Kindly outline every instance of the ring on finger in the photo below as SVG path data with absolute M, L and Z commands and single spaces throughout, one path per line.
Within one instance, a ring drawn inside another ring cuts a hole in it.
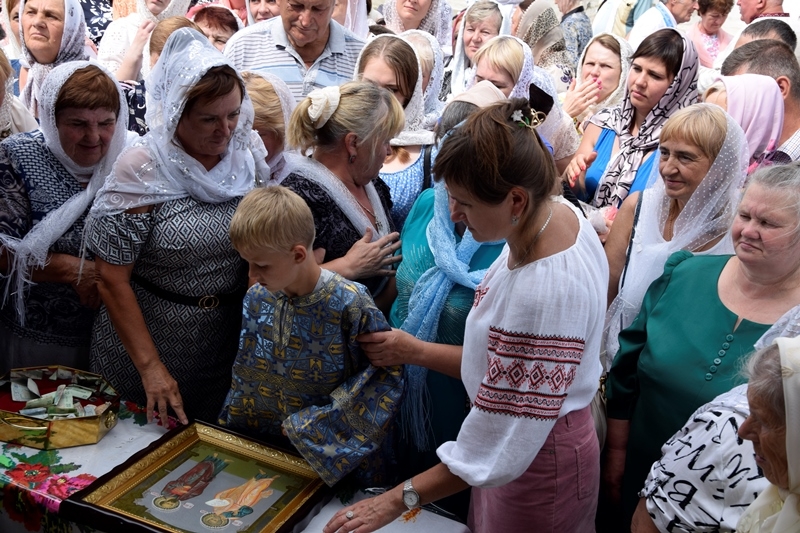
M 354 514 L 353 511 L 348 511 L 345 515 L 348 520 L 352 520 L 354 518 Z

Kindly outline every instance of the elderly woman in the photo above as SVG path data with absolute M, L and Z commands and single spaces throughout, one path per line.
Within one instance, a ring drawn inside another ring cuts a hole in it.
M 446 56 L 452 55 L 451 31 L 451 19 L 452 15 L 450 6 L 447 0 L 389 0 L 384 5 L 384 15 L 386 26 L 397 34 L 407 30 L 417 29 L 428 32 L 435 37 L 439 43 Z
M 392 255 L 401 247 L 391 219 L 391 202 L 389 188 L 377 175 L 389 153 L 389 141 L 403 129 L 404 117 L 400 103 L 387 91 L 369 82 L 352 82 L 346 84 L 313 91 L 294 111 L 289 128 L 289 145 L 305 153 L 312 152 L 312 157 L 301 162 L 281 184 L 296 192 L 306 200 L 314 216 L 316 233 L 313 249 L 324 268 L 338 273 L 348 279 L 361 282 L 376 296 L 383 289 L 389 276 L 394 275 L 393 265 L 402 259 Z
M 392 92 L 404 109 L 405 123 L 403 131 L 390 141 L 392 154 L 385 160 L 379 176 L 390 189 L 392 204 L 391 215 L 395 228 L 400 231 L 413 204 L 420 192 L 431 185 L 432 181 L 430 170 L 433 150 L 434 134 L 430 129 L 426 129 L 422 70 L 413 47 L 399 36 L 383 35 L 375 38 L 364 47 L 356 63 L 356 76 L 360 79 L 371 82 Z
M 148 418 L 156 406 L 163 422 L 170 405 L 183 423 L 191 417 L 213 420 L 228 390 L 230 368 L 237 350 L 241 303 L 247 281 L 247 266 L 230 244 L 227 227 L 241 197 L 253 187 L 257 178 L 270 179 L 264 162 L 254 159 L 249 149 L 253 110 L 240 78 L 221 54 L 198 31 L 183 28 L 172 34 L 149 79 L 152 90 L 146 118 L 151 131 L 128 147 L 119 158 L 102 191 L 98 195 L 87 223 L 86 242 L 96 257 L 100 291 L 104 304 L 94 325 L 91 356 L 91 369 L 110 378 L 121 395 L 147 405 Z
M 563 32 L 560 25 L 555 5 L 552 0 L 535 0 L 524 13 L 517 29 L 516 36 L 526 43 L 532 49 L 535 65 L 543 68 L 552 76 L 557 89 L 560 94 L 566 92 L 575 73 L 575 67 L 576 61 L 567 50 Z
M 654 170 L 650 185 L 641 193 L 633 193 L 625 200 L 607 239 L 605 249 L 610 271 L 608 298 L 610 309 L 607 316 L 606 354 L 611 357 L 617 353 L 619 346 L 617 339 L 619 332 L 630 325 L 636 317 L 646 290 L 653 281 L 661 275 L 667 258 L 676 251 L 686 250 L 699 254 L 721 255 L 734 253 L 731 242 L 723 237 L 729 229 L 739 197 L 739 191 L 744 181 L 748 160 L 744 133 L 735 121 L 716 106 L 708 104 L 695 104 L 677 112 L 665 123 L 660 139 L 658 168 Z
M 694 256 L 688 251 L 676 252 L 666 263 L 663 275 L 651 284 L 644 297 L 639 314 L 632 324 L 618 335 L 620 348 L 608 375 L 607 388 L 609 424 L 604 477 L 607 494 L 621 496 L 628 525 L 650 466 L 658 458 L 661 445 L 680 428 L 692 411 L 734 386 L 739 363 L 771 325 L 800 303 L 800 248 L 796 247 L 800 218 L 798 212 L 797 165 L 789 168 L 769 167 L 753 174 L 736 213 L 731 230 L 735 255 L 712 255 Z
M 726 50 L 732 39 L 732 35 L 721 29 L 734 5 L 734 0 L 697 0 L 700 20 L 689 27 L 687 34 L 696 46 L 701 67 L 713 68 L 716 59 L 720 52 Z
M 150 65 L 149 61 L 150 53 L 148 48 L 149 36 L 159 22 L 174 16 L 184 16 L 188 9 L 190 0 L 137 0 L 137 11 L 123 18 L 116 19 L 108 26 L 98 49 L 98 60 L 116 75 L 117 79 L 121 81 L 141 81 L 150 73 Z
M 67 62 L 87 59 L 84 49 L 85 33 L 85 25 L 79 0 L 22 0 L 20 5 L 21 21 L 20 26 L 23 56 L 29 67 L 28 72 L 23 71 L 20 77 L 20 86 L 24 85 L 21 100 L 33 115 L 39 113 L 37 103 L 44 80 L 52 69 L 59 65 Z
M 447 185 L 452 222 L 464 222 L 477 243 L 506 239 L 507 245 L 478 285 L 465 328 L 463 349 L 439 345 L 431 359 L 454 361 L 473 405 L 455 441 L 445 443 L 436 451 L 443 462 L 375 498 L 361 502 L 336 514 L 323 531 L 374 531 L 405 511 L 473 486 L 469 525 L 472 532 L 522 531 L 535 524 L 539 532 L 584 532 L 593 529 L 599 481 L 599 448 L 589 408 L 601 371 L 598 355 L 605 304 L 602 286 L 608 276 L 601 246 L 590 225 L 578 211 L 561 198 L 549 196 L 558 184 L 554 161 L 532 126 L 536 118 L 524 99 L 514 99 L 477 112 L 443 141 L 433 172 Z
M 612 206 L 618 208 L 629 193 L 644 190 L 653 166 L 660 132 L 666 119 L 679 109 L 695 103 L 697 96 L 696 86 L 698 65 L 694 45 L 677 30 L 663 28 L 645 39 L 634 54 L 622 104 L 602 111 L 593 116 L 586 127 L 581 144 L 566 172 L 565 177 L 579 198 L 597 207 Z
M 90 332 L 96 309 L 99 304 L 94 262 L 89 255 L 81 266 L 81 244 L 86 212 L 124 145 L 126 105 L 120 89 L 110 74 L 101 67 L 84 61 L 74 61 L 53 69 L 43 85 L 40 103 L 41 130 L 12 136 L 0 144 L 0 261 L 2 300 L 0 315 L 0 349 L 4 355 L 1 372 L 13 367 L 55 364 L 88 369 Z
M 531 50 L 526 44 L 517 38 L 506 36 L 500 36 L 491 40 L 476 53 L 474 60 L 476 65 L 474 82 L 489 80 L 509 98 L 529 98 L 531 84 L 534 84 L 553 98 L 555 104 L 538 131 L 553 147 L 553 154 L 558 172 L 562 172 L 574 155 L 581 142 L 570 119 L 563 112 L 557 102 L 557 91 L 549 74 L 539 67 L 534 66 Z
M 800 338 L 778 338 L 774 344 L 755 353 L 748 363 L 747 370 L 749 376 L 748 399 L 751 414 L 739 430 L 739 437 L 752 441 L 757 463 L 767 479 L 771 483 L 747 509 L 736 526 L 737 533 L 788 533 L 800 530 L 800 429 L 798 425 L 800 404 Z
M 633 52 L 627 41 L 613 34 L 603 33 L 590 40 L 580 57 L 577 67 L 577 77 L 573 79 L 564 98 L 563 109 L 575 122 L 576 127 L 583 131 L 584 123 L 599 110 L 614 107 L 622 101 L 624 95 Z
M 744 130 L 747 140 L 747 152 L 750 156 L 748 163 L 748 173 L 751 173 L 766 162 L 768 163 L 777 148 L 781 137 L 784 118 L 784 102 L 780 87 L 773 77 L 747 73 L 736 76 L 721 76 L 705 93 L 704 98 L 705 102 L 715 104 L 725 110 Z
M 259 135 L 267 151 L 266 163 L 270 166 L 271 182 L 280 183 L 293 170 L 294 164 L 301 156 L 295 152 L 286 149 L 286 133 L 291 115 L 296 106 L 295 100 L 285 82 L 273 74 L 267 73 L 243 72 L 242 76 L 248 94 L 254 108 L 253 130 Z
M 452 57 L 446 69 L 444 96 L 456 96 L 469 88 L 469 84 L 474 73 L 473 57 L 482 45 L 494 37 L 500 35 L 503 19 L 502 13 L 497 3 L 486 0 L 482 0 L 469 7 L 462 18 Z

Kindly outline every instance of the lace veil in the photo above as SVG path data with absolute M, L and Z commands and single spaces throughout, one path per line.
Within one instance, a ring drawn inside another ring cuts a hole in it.
M 344 27 L 352 32 L 361 39 L 366 39 L 369 34 L 369 21 L 366 4 L 365 0 L 346 0 L 348 1 Z
M 624 274 L 624 283 L 608 311 L 606 318 L 606 368 L 610 367 L 611 361 L 619 349 L 618 334 L 632 323 L 639 311 L 645 294 L 651 283 L 662 274 L 664 265 L 671 254 L 681 250 L 694 251 L 722 236 L 722 240 L 710 250 L 700 253 L 713 254 L 734 253 L 730 237 L 726 234 L 733 220 L 740 196 L 740 189 L 748 167 L 747 143 L 744 132 L 734 119 L 727 115 L 727 133 L 722 147 L 707 173 L 675 221 L 673 227 L 673 238 L 669 241 L 665 241 L 662 233 L 669 215 L 671 200 L 666 194 L 658 163 L 654 165 L 647 188 L 643 192 L 641 209 L 633 240 L 630 244 L 630 259 Z M 712 104 L 695 104 L 704 106 Z
M 22 54 L 21 47 L 16 35 L 14 35 L 11 29 L 9 10 L 8 8 L 9 4 L 9 0 L 3 0 L 2 4 L 0 4 L 0 21 L 8 36 L 7 39 L 7 45 L 3 47 L 5 51 L 9 52 L 7 55 L 9 59 L 16 59 L 20 58 Z
M 447 0 L 431 0 L 428 11 L 421 21 L 417 29 L 424 31 L 434 36 L 437 40 L 441 48 L 445 52 L 450 51 L 452 44 L 451 40 L 452 36 L 451 28 L 452 14 L 451 8 Z M 388 0 L 384 5 L 384 17 L 387 27 L 397 34 L 399 34 L 406 30 L 400 17 L 397 11 L 396 0 Z
M 65 15 L 63 32 L 58 53 L 53 63 L 47 64 L 39 64 L 24 44 L 24 27 L 20 23 L 21 50 L 30 67 L 27 83 L 21 95 L 21 100 L 33 115 L 37 112 L 35 107 L 39 92 L 49 72 L 59 65 L 73 61 L 86 59 L 84 47 L 86 28 L 83 9 L 79 0 L 64 0 L 64 7 Z M 23 14 L 25 6 L 25 0 L 21 0 L 19 13 Z
M 418 71 L 419 73 L 411 96 L 405 107 L 405 127 L 401 133 L 390 141 L 391 146 L 405 146 L 428 145 L 434 143 L 435 133 L 425 128 L 425 112 L 422 87 L 422 69 L 413 46 L 408 43 L 417 58 Z M 354 78 L 358 77 L 364 51 L 370 46 L 382 39 L 400 39 L 407 42 L 399 36 L 387 34 L 377 36 L 363 48 L 357 60 L 354 74 Z
M 51 211 L 20 240 L 0 233 L 0 244 L 12 252 L 13 258 L 9 275 L 11 279 L 6 288 L 5 300 L 11 290 L 16 296 L 15 304 L 20 320 L 24 321 L 24 288 L 31 283 L 30 274 L 31 270 L 45 266 L 49 249 L 86 211 L 103 183 L 117 157 L 123 150 L 126 138 L 128 109 L 125 97 L 115 77 L 99 64 L 86 61 L 70 61 L 51 70 L 40 90 L 39 99 L 41 129 L 47 146 L 57 159 L 79 182 L 88 184 L 85 189 L 57 208 Z M 120 107 L 114 131 L 106 155 L 93 167 L 79 167 L 66 154 L 61 145 L 56 125 L 55 108 L 58 95 L 62 87 L 75 71 L 91 65 L 98 68 L 113 81 L 118 93 Z
M 210 170 L 186 153 L 174 136 L 186 103 L 187 93 L 211 68 L 228 64 L 227 59 L 201 34 L 193 29 L 181 28 L 170 36 L 149 80 L 147 98 L 147 122 L 151 131 L 133 143 L 119 158 L 92 208 L 91 216 L 114 215 L 136 207 L 156 204 L 189 196 L 199 201 L 210 203 L 220 203 L 245 194 L 254 187 L 257 178 L 264 183 L 269 181 L 269 170 L 263 157 L 267 154 L 259 137 L 251 138 L 254 111 L 248 95 L 244 90 L 239 119 L 222 160 Z M 262 156 L 254 158 L 251 152 L 251 143 L 260 144 Z
M 402 33 L 400 37 L 407 38 L 411 36 L 418 36 L 426 40 L 432 51 L 434 59 L 434 63 L 429 82 L 427 87 L 424 92 L 424 111 L 425 115 L 424 124 L 425 128 L 432 130 L 446 105 L 438 99 L 442 87 L 444 75 L 444 58 L 441 48 L 435 38 L 430 34 L 426 32 L 418 30 L 409 30 Z M 417 51 L 417 46 L 412 39 L 407 39 Z

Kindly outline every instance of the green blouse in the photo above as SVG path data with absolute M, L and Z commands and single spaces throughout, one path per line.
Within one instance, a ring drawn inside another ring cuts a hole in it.
M 607 380 L 608 417 L 631 421 L 623 485 L 623 501 L 627 514 L 631 517 L 651 464 L 659 459 L 661 446 L 680 429 L 696 409 L 742 382 L 739 373 L 741 360 L 752 351 L 754 344 L 771 326 L 743 320 L 736 328 L 738 317 L 721 302 L 717 288 L 719 277 L 731 256 L 693 256 L 690 252 L 682 251 L 673 254 L 666 263 L 663 275 L 651 284 L 646 294 L 639 314 L 633 323 L 619 335 L 620 349 L 616 356 Z

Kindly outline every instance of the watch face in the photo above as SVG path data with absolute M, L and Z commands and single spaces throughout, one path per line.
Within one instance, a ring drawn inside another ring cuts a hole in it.
M 419 496 L 414 490 L 404 492 L 403 496 L 403 500 L 406 506 L 410 508 L 417 507 L 419 500 Z

